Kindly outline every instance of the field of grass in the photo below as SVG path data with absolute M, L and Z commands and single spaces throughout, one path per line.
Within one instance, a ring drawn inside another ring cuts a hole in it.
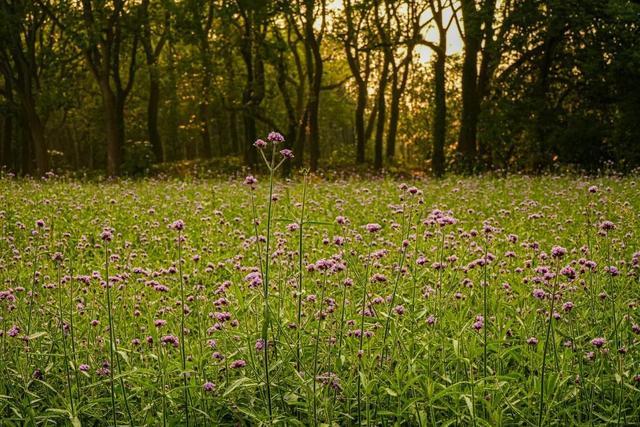
M 275 182 L 269 198 L 269 176 L 258 176 L 258 182 L 249 186 L 240 179 L 189 182 L 152 180 L 93 183 L 0 179 L 0 425 L 250 425 L 271 423 L 283 425 L 639 425 L 640 419 L 640 190 L 634 177 L 583 178 L 571 177 L 448 178 L 442 181 L 347 180 L 328 182 L 311 177 Z

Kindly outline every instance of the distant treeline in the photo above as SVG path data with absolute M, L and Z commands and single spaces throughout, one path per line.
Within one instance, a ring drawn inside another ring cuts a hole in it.
M 316 168 L 366 165 L 375 169 L 421 169 L 439 176 L 448 170 L 465 173 L 493 169 L 539 171 L 563 164 L 593 170 L 608 162 L 623 171 L 640 166 L 640 3 L 632 0 L 83 0 L 0 0 L 0 166 L 17 173 L 34 174 L 54 170 L 103 170 L 110 175 L 143 173 L 156 163 L 232 156 L 251 166 L 258 160 L 252 142 L 272 129 L 281 132 L 296 156 L 294 166 Z

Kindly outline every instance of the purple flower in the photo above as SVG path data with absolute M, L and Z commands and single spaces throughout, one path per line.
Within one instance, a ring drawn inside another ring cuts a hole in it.
M 261 139 L 257 139 L 254 143 L 254 146 L 259 149 L 263 149 L 267 147 L 267 142 Z
M 552 256 L 555 258 L 562 258 L 567 252 L 566 248 L 559 246 L 554 246 L 551 251 Z
M 242 368 L 246 366 L 246 361 L 242 359 L 239 359 L 234 361 L 230 364 L 230 368 L 232 369 L 235 369 Z
M 538 344 L 538 339 L 535 337 L 531 337 L 527 339 L 527 344 L 534 346 Z
M 286 159 L 293 159 L 294 157 L 292 150 L 288 149 L 284 149 L 280 151 L 280 154 Z
M 598 191 L 598 187 L 594 185 L 588 188 L 588 191 L 591 193 L 596 193 Z
M 256 341 L 255 346 L 256 351 L 260 351 L 264 349 L 264 340 L 261 338 Z
M 605 271 L 607 271 L 611 276 L 615 276 L 614 277 L 619 275 L 619 270 L 614 266 L 607 266 L 609 267 L 605 267 Z
M 259 181 L 252 175 L 249 175 L 245 178 L 244 183 L 246 185 L 248 185 L 252 187 L 253 189 L 254 185 Z
M 19 326 L 15 325 L 14 324 L 10 330 L 9 328 L 8 335 L 10 337 L 15 337 L 20 333 L 20 329 Z
M 174 221 L 170 226 L 170 228 L 177 231 L 181 231 L 183 230 L 185 225 L 183 220 L 179 220 L 181 219 Z
M 382 228 L 380 224 L 374 223 L 370 223 L 365 226 L 366 230 L 370 232 L 370 233 L 374 233 L 380 231 Z
M 90 366 L 86 364 L 82 364 L 77 368 L 82 372 L 88 372 L 90 368 Z
M 179 344 L 179 340 L 177 336 L 171 335 L 161 336 L 161 341 L 163 345 L 167 345 L 167 344 L 171 345 L 175 348 L 177 348 Z
M 533 296 L 538 299 L 543 299 L 545 296 L 545 291 L 541 289 L 534 289 L 532 293 Z
M 614 230 L 616 227 L 614 223 L 610 221 L 603 221 L 599 226 L 600 229 L 605 231 Z
M 267 138 L 270 142 L 274 143 L 278 143 L 286 141 L 282 134 L 281 134 L 277 132 L 273 131 L 268 134 Z
M 599 348 L 603 347 L 606 343 L 606 339 L 601 337 L 597 337 L 591 340 L 591 344 L 596 347 Z
M 42 219 L 38 219 L 35 223 L 38 228 L 42 228 L 45 226 L 45 222 Z
M 112 229 L 108 228 L 104 228 L 101 234 L 102 241 L 109 242 L 113 239 L 113 233 Z
M 433 325 L 437 322 L 437 318 L 435 316 L 431 315 L 429 315 L 426 320 L 427 324 L 429 325 Z
M 211 382 L 205 382 L 203 385 L 203 390 L 206 392 L 213 392 L 215 389 L 215 384 L 214 384 Z

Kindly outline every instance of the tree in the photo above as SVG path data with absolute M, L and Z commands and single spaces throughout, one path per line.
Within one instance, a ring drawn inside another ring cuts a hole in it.
M 170 10 L 168 6 L 164 7 L 159 10 L 149 10 L 150 4 L 149 0 L 142 0 L 143 29 L 141 36 L 141 43 L 143 47 L 145 55 L 149 81 L 149 92 L 147 108 L 147 122 L 148 136 L 157 162 L 163 162 L 165 157 L 161 138 L 158 126 L 158 117 L 160 98 L 160 82 L 159 59 L 169 36 L 170 28 Z M 158 21 L 162 22 L 160 31 L 158 31 Z M 156 40 L 154 46 L 154 37 Z
M 435 56 L 433 60 L 434 95 L 434 102 L 432 132 L 432 138 L 433 144 L 431 160 L 433 174 L 437 177 L 443 176 L 445 169 L 445 156 L 444 151 L 446 135 L 446 116 L 447 112 L 446 95 L 446 87 L 447 33 L 456 16 L 456 12 L 452 0 L 448 6 L 452 8 L 451 18 L 445 23 L 444 11 L 447 7 L 444 0 L 429 0 L 429 7 L 431 15 L 429 22 L 433 22 L 436 28 L 438 37 L 436 42 L 422 38 L 421 43 L 431 48 Z
M 0 65 L 5 82 L 6 99 L 12 103 L 14 102 L 13 91 L 17 94 L 17 106 L 23 127 L 23 160 L 24 170 L 27 174 L 32 171 L 31 160 L 31 151 L 35 153 L 35 164 L 37 172 L 43 173 L 49 170 L 48 140 L 46 134 L 44 121 L 38 109 L 38 102 L 41 89 L 40 78 L 43 69 L 52 52 L 51 38 L 44 37 L 44 31 L 58 31 L 49 20 L 45 10 L 32 1 L 0 0 Z M 3 152 L 7 153 L 11 142 L 13 126 L 12 120 L 8 114 L 5 123 L 4 147 Z
M 83 25 L 81 31 L 84 37 L 82 46 L 87 64 L 99 87 L 102 99 L 107 145 L 107 174 L 111 176 L 119 175 L 125 141 L 125 107 L 127 99 L 133 87 L 137 66 L 136 62 L 139 40 L 140 42 L 139 21 L 136 15 L 137 10 L 125 0 L 112 0 L 106 7 L 99 2 L 90 0 L 82 0 L 82 9 Z M 126 69 L 126 83 L 123 79 L 123 68 Z M 122 66 L 128 59 L 128 66 Z

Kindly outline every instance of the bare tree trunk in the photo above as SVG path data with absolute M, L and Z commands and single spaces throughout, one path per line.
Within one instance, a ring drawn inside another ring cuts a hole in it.
M 9 168 L 11 167 L 10 163 L 11 155 L 11 148 L 13 136 L 13 119 L 10 114 L 3 115 L 3 128 L 0 150 L 0 166 L 3 166 Z
M 151 66 L 155 68 L 149 73 L 149 96 L 147 108 L 147 120 L 149 140 L 155 157 L 155 160 L 160 163 L 164 162 L 165 158 L 161 137 L 158 128 L 158 116 L 159 108 L 160 90 L 159 75 L 154 65 Z
M 461 82 L 462 102 L 461 122 L 459 132 L 457 150 L 464 170 L 469 173 L 473 168 L 477 155 L 477 146 L 476 137 L 480 102 L 477 84 L 478 74 L 477 68 L 478 56 L 481 46 L 481 38 L 479 17 L 473 1 L 465 0 L 462 7 L 465 31 L 464 44 L 464 53 Z
M 357 99 L 355 114 L 356 145 L 356 161 L 359 165 L 365 163 L 366 145 L 365 118 L 365 112 L 367 101 L 367 90 L 366 85 L 362 85 L 358 84 Z
M 444 150 L 446 134 L 446 117 L 445 66 L 445 55 L 441 54 L 437 54 L 434 63 L 434 77 L 435 95 L 434 104 L 433 131 L 432 172 L 437 177 L 441 177 L 444 173 L 444 163 L 445 161 Z
M 388 74 L 390 61 L 388 55 L 385 54 L 383 65 L 382 73 L 379 81 L 377 97 L 377 112 L 378 116 L 376 126 L 376 133 L 374 147 L 374 168 L 378 170 L 382 169 L 383 163 L 383 148 L 384 134 L 386 115 L 386 101 L 385 97 L 388 78 Z
M 118 109 L 118 105 L 115 95 L 111 89 L 108 81 L 101 81 L 101 88 L 103 103 L 107 149 L 107 176 L 116 176 L 120 173 L 121 155 L 123 141 L 121 137 L 123 130 L 121 131 L 120 121 L 123 120 L 123 114 L 119 114 Z

